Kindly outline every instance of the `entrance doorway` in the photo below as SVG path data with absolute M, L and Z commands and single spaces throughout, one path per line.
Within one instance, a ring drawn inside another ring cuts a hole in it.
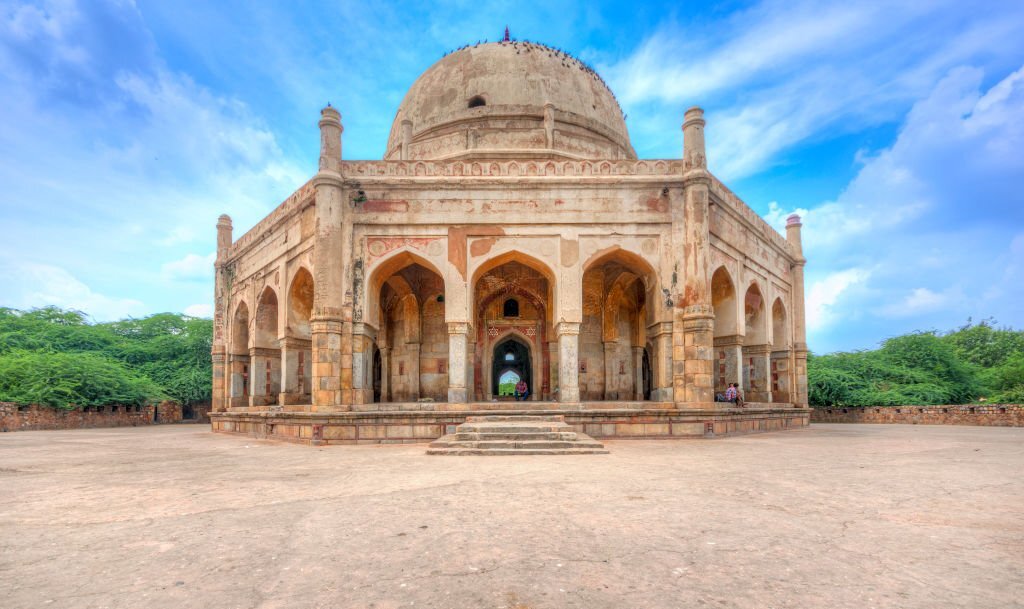
M 502 392 L 503 384 L 507 385 L 510 381 L 516 384 L 521 379 L 526 382 L 531 395 L 533 395 L 534 389 L 531 372 L 531 360 L 528 346 L 515 337 L 509 337 L 494 346 L 492 361 L 492 397 L 508 399 L 512 397 L 510 392 Z

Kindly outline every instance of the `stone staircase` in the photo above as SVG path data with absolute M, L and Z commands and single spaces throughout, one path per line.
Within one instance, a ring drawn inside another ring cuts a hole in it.
M 602 444 L 585 434 L 576 432 L 566 423 L 563 415 L 486 415 L 467 417 L 466 421 L 457 427 L 454 433 L 443 436 L 430 444 L 426 454 L 432 455 L 549 455 L 604 454 L 609 452 Z

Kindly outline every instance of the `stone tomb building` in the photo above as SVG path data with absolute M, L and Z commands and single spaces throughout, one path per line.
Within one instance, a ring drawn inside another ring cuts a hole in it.
M 808 424 L 802 252 L 799 218 L 791 216 L 784 239 L 707 170 L 702 111 L 693 107 L 683 116 L 682 159 L 640 160 L 632 148 L 621 108 L 601 77 L 573 57 L 540 44 L 507 41 L 467 47 L 446 56 L 417 79 L 398 108 L 383 161 L 344 160 L 341 115 L 330 105 L 321 112 L 319 172 L 235 242 L 227 215 L 218 222 L 215 301 L 213 430 L 320 443 L 434 440 L 473 413 L 555 411 L 590 436 L 697 437 L 779 429 Z M 741 382 L 748 408 L 713 401 L 731 382 Z M 499 386 L 524 379 L 530 388 L 529 401 L 512 401 Z

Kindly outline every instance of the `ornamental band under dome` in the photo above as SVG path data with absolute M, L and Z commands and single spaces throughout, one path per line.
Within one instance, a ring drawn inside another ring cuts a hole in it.
M 435 440 L 472 416 L 500 414 L 560 414 L 575 430 L 596 437 L 705 437 L 803 426 L 808 424 L 801 223 L 792 215 L 783 238 L 706 169 L 703 110 L 691 107 L 684 115 L 681 159 L 636 159 L 620 105 L 599 75 L 574 57 L 545 45 L 507 40 L 469 46 L 445 56 L 415 80 L 397 111 L 383 161 L 342 160 L 341 115 L 330 105 L 320 113 L 321 150 L 318 173 L 236 242 L 227 215 L 218 220 L 212 429 L 309 443 L 420 442 Z M 732 383 L 739 383 L 746 407 L 715 400 Z M 529 396 L 518 401 L 508 394 L 525 385 Z

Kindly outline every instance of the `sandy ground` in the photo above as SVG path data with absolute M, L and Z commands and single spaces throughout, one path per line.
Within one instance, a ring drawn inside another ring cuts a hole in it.
M 430 457 L 422 445 L 309 447 L 214 434 L 199 426 L 0 433 L 0 606 L 7 609 L 84 607 L 151 608 L 453 607 L 457 608 L 632 607 L 857 608 L 1024 607 L 1024 429 L 966 427 L 820 424 L 801 430 L 716 440 L 608 442 L 609 456 Z

